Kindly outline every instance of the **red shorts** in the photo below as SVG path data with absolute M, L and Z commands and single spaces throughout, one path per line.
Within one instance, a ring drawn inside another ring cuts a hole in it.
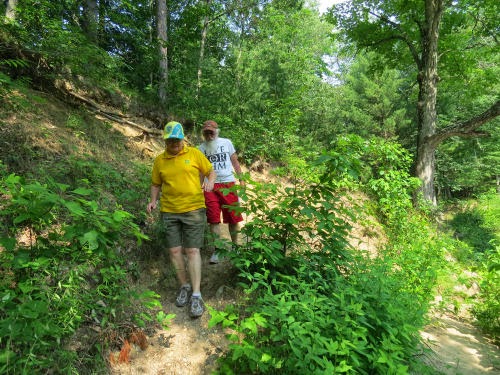
M 207 209 L 207 221 L 211 224 L 216 224 L 221 222 L 220 216 L 222 211 L 223 223 L 230 224 L 234 224 L 243 221 L 243 217 L 238 213 L 229 207 L 227 206 L 238 206 L 238 195 L 234 192 L 230 192 L 225 195 L 223 193 L 220 189 L 229 188 L 235 185 L 234 181 L 229 183 L 215 183 L 214 188 L 212 192 L 204 192 L 205 198 L 205 202 Z

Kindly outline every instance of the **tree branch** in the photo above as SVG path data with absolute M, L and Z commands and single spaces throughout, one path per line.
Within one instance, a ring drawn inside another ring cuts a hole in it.
M 125 124 L 136 128 L 143 131 L 143 133 L 159 136 L 163 134 L 162 130 L 145 127 L 139 124 L 130 121 L 123 118 L 124 116 L 118 113 L 114 112 L 107 111 L 102 108 L 96 103 L 91 100 L 77 94 L 73 92 L 66 91 L 65 94 L 69 95 L 74 98 L 85 103 L 90 106 L 90 110 L 103 116 L 113 121 L 121 124 Z
M 395 22 L 390 20 L 387 16 L 383 15 L 379 15 L 371 11 L 368 12 L 372 15 L 377 18 L 382 22 L 390 26 L 399 33 L 399 34 L 380 41 L 381 42 L 393 39 L 399 39 L 403 41 L 408 47 L 413 58 L 415 62 L 420 69 L 421 65 L 421 60 L 418 52 L 411 40 L 401 27 L 401 25 Z
M 436 132 L 433 136 L 429 137 L 429 141 L 436 147 L 445 140 L 453 136 L 457 136 L 466 138 L 475 137 L 484 137 L 490 135 L 486 132 L 476 131 L 477 128 L 500 115 L 500 99 L 488 109 L 482 113 L 468 120 L 447 127 Z

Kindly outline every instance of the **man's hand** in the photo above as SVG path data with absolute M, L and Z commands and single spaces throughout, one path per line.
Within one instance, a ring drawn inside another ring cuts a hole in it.
M 153 210 L 157 207 L 157 201 L 153 201 L 155 202 L 149 202 L 147 206 L 147 212 L 150 214 L 152 211 Z
M 208 181 L 210 180 L 205 180 L 202 186 L 202 189 L 207 192 L 209 192 L 213 191 L 214 186 L 214 182 Z
M 214 186 L 216 178 L 216 172 L 212 168 L 210 172 L 209 174 L 204 181 L 202 185 L 202 189 L 206 192 L 210 192 L 213 191 Z
M 147 206 L 147 212 L 150 213 L 157 207 L 158 198 L 161 190 L 161 185 L 151 185 L 151 192 L 150 201 Z

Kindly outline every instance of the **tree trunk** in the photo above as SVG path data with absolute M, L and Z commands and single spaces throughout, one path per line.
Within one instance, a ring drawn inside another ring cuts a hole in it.
M 434 187 L 435 163 L 435 151 L 437 146 L 434 142 L 430 142 L 430 138 L 436 133 L 436 120 L 437 116 L 436 109 L 438 74 L 437 64 L 438 62 L 438 51 L 439 29 L 443 11 L 443 0 L 425 0 L 425 24 L 422 37 L 422 53 L 418 79 L 419 85 L 419 100 L 417 106 L 418 132 L 416 161 L 415 170 L 416 175 L 422 182 L 421 188 L 424 199 L 436 206 L 436 195 Z
M 16 17 L 15 13 L 18 1 L 19 0 L 6 0 L 5 3 L 6 7 L 5 16 L 8 20 L 15 20 Z
M 167 44 L 168 40 L 167 21 L 167 5 L 166 0 L 158 0 L 157 5 L 157 32 L 159 48 L 159 72 L 158 95 L 160 103 L 164 106 L 167 104 L 168 97 L 167 93 L 168 83 L 168 51 Z
M 426 0 L 425 26 L 422 37 L 422 56 L 420 61 L 418 81 L 419 85 L 419 100 L 417 104 L 418 134 L 415 168 L 415 174 L 422 182 L 422 191 L 424 199 L 434 205 L 437 204 L 434 185 L 435 165 L 435 152 L 438 146 L 445 140 L 453 136 L 466 137 L 477 137 L 488 136 L 489 134 L 475 130 L 482 125 L 500 115 L 500 101 L 493 103 L 491 107 L 476 116 L 465 121 L 436 131 L 437 112 L 436 108 L 438 76 L 437 66 L 438 60 L 438 51 L 439 29 L 443 11 L 443 0 Z
M 106 34 L 106 20 L 107 14 L 109 7 L 109 0 L 99 0 L 98 5 L 99 9 L 98 10 L 99 17 L 98 18 L 98 29 L 97 33 L 99 40 L 100 44 L 102 42 L 103 38 Z
M 416 143 L 417 147 L 412 173 L 422 181 L 421 191 L 424 199 L 432 204 L 436 205 L 436 193 L 434 184 L 435 170 L 435 152 L 438 146 L 445 140 L 453 136 L 466 137 L 474 137 L 487 136 L 488 133 L 476 130 L 482 125 L 500 115 L 500 101 L 494 102 L 490 108 L 472 118 L 438 130 L 437 123 L 437 93 L 439 77 L 438 72 L 438 44 L 440 36 L 440 26 L 446 6 L 456 7 L 453 2 L 442 0 L 421 0 L 425 8 L 422 20 L 407 7 L 405 2 L 381 2 L 373 0 L 360 1 L 346 2 L 351 4 L 339 7 L 339 15 L 331 14 L 347 31 L 348 36 L 357 42 L 359 46 L 377 50 L 379 45 L 390 43 L 405 43 L 418 69 L 417 81 L 419 89 L 416 109 L 418 130 Z M 369 16 L 379 19 L 379 25 L 364 19 L 367 11 Z M 413 30 L 419 30 L 417 45 L 413 36 Z M 401 20 L 397 21 L 397 12 L 400 12 Z M 410 34 L 404 31 L 410 25 Z M 379 11 L 369 9 L 378 7 L 380 5 Z
M 199 61 L 198 63 L 197 78 L 196 101 L 198 101 L 202 85 L 201 81 L 202 75 L 202 67 L 204 56 L 204 52 L 208 31 L 208 27 L 210 22 L 209 17 L 211 0 L 206 0 L 206 7 L 201 37 L 200 46 Z
M 90 40 L 95 43 L 98 39 L 98 24 L 99 16 L 98 9 L 97 0 L 86 0 L 84 5 L 83 14 L 83 28 L 85 33 Z

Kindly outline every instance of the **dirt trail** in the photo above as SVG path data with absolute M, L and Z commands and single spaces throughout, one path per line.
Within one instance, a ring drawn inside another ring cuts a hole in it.
M 216 367 L 216 360 L 226 349 L 228 344 L 223 331 L 219 328 L 207 328 L 211 316 L 207 310 L 200 319 L 190 319 L 188 307 L 178 308 L 174 303 L 178 288 L 174 270 L 170 266 L 168 256 L 165 252 L 156 258 L 147 261 L 149 272 L 143 274 L 140 282 L 161 295 L 161 301 L 166 314 L 176 314 L 169 329 L 156 331 L 152 336 L 148 337 L 149 346 L 144 350 L 133 346 L 130 357 L 130 363 L 114 365 L 111 373 L 116 375 L 120 374 L 171 375 L 209 375 Z M 226 259 L 217 264 L 209 264 L 210 253 L 202 248 L 202 281 L 201 290 L 205 304 L 219 310 L 223 310 L 226 305 L 235 303 L 237 298 L 231 281 L 235 279 L 235 271 Z M 229 233 L 223 233 L 224 238 L 229 238 Z
M 436 316 L 434 320 L 421 334 L 428 346 L 433 352 L 428 358 L 428 363 L 432 365 L 435 369 L 446 375 L 459 375 L 500 374 L 500 353 L 499 348 L 494 345 L 482 336 L 480 332 L 474 326 L 442 314 L 441 316 Z
M 201 318 L 192 320 L 189 316 L 187 307 L 179 308 L 173 303 L 177 292 L 177 283 L 166 253 L 157 258 L 148 262 L 149 272 L 143 275 L 143 282 L 161 295 L 165 313 L 173 313 L 177 316 L 172 322 L 171 329 L 158 331 L 148 338 L 149 347 L 143 351 L 138 348 L 132 348 L 130 363 L 115 365 L 112 370 L 112 375 L 139 375 L 207 375 L 217 368 L 216 360 L 227 348 L 228 343 L 221 328 L 208 328 L 210 315 L 207 311 Z M 461 375 L 500 374 L 500 351 L 496 346 L 486 340 L 475 327 L 442 314 L 436 318 L 421 334 L 432 353 L 425 354 L 427 363 L 444 375 Z M 223 309 L 226 305 L 235 303 L 237 298 L 231 280 L 234 280 L 235 274 L 229 263 L 225 261 L 215 265 L 209 264 L 210 253 L 202 252 L 202 292 L 205 303 L 217 309 Z
M 113 370 L 113 374 L 192 375 L 210 374 L 215 367 L 216 360 L 225 349 L 227 345 L 223 332 L 215 328 L 209 330 L 208 325 L 210 315 L 207 311 L 200 319 L 191 319 L 188 314 L 188 307 L 178 308 L 173 303 L 178 289 L 166 286 L 161 292 L 164 311 L 168 313 L 175 313 L 176 317 L 173 321 L 170 329 L 157 331 L 154 335 L 148 338 L 149 346 L 143 351 L 137 348 L 132 349 L 130 364 L 117 365 Z M 205 282 L 202 288 L 204 300 L 206 304 L 219 309 L 226 304 L 236 302 L 229 293 L 224 292 L 220 296 L 216 290 L 224 285 L 225 276 L 222 269 L 228 266 L 222 263 L 217 265 L 210 265 L 211 271 L 204 267 L 205 275 L 209 272 L 218 273 L 218 278 L 206 278 L 204 279 L 219 279 L 218 283 L 212 287 L 208 287 Z M 208 264 L 208 258 L 204 257 L 204 264 Z M 176 285 L 173 279 L 169 284 Z

